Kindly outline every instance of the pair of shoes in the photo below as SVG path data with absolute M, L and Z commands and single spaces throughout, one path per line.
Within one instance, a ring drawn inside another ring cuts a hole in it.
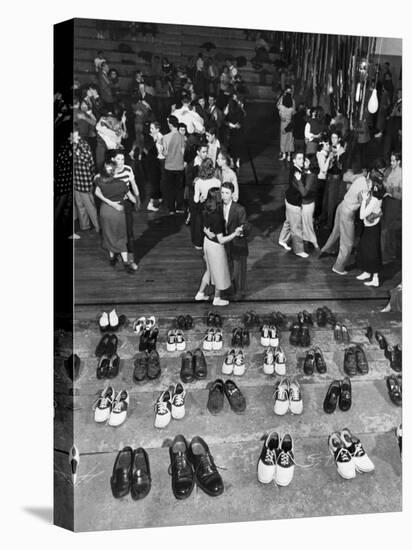
M 320 374 L 326 373 L 327 369 L 326 363 L 324 359 L 323 355 L 319 347 L 311 349 L 307 352 L 304 362 L 303 366 L 303 370 L 305 375 L 311 375 L 316 371 Z
M 208 496 L 218 496 L 222 494 L 224 490 L 223 480 L 218 472 L 209 448 L 207 444 L 201 437 L 197 436 L 193 437 L 189 446 L 183 435 L 177 435 L 174 439 L 169 449 L 170 461 L 169 473 L 172 478 L 172 491 L 176 499 L 181 500 L 188 498 L 192 492 L 195 482 Z
M 152 316 L 146 318 L 145 316 L 142 316 L 134 320 L 133 325 L 133 332 L 138 336 L 140 336 L 145 332 L 152 329 L 156 326 L 156 317 Z
M 290 329 L 290 334 L 289 341 L 291 345 L 296 346 L 309 347 L 311 343 L 311 339 L 310 335 L 309 326 L 305 324 L 298 323 L 294 322 Z
M 210 297 L 202 292 L 198 292 L 195 296 L 195 301 L 208 301 Z
M 150 380 L 154 380 L 160 377 L 161 372 L 160 359 L 159 353 L 155 350 L 151 350 L 150 352 L 146 351 L 147 350 L 138 353 L 134 361 L 133 380 L 137 383 L 144 381 L 146 378 Z
M 224 360 L 222 367 L 222 374 L 226 375 L 230 375 L 241 376 L 244 374 L 246 369 L 244 355 L 242 350 L 233 350 L 228 351 Z
M 175 320 L 175 324 L 177 329 L 184 330 L 189 330 L 194 327 L 194 322 L 192 316 L 190 315 L 179 315 Z
M 238 413 L 244 412 L 246 408 L 246 399 L 236 384 L 231 380 L 227 380 L 224 382 L 219 378 L 210 384 L 209 389 L 209 393 L 207 405 L 207 409 L 211 414 L 215 415 L 219 413 L 223 410 L 224 402 L 224 396 L 226 396 L 233 412 Z
M 335 411 L 338 404 L 341 411 L 346 412 L 351 408 L 352 400 L 352 391 L 350 379 L 346 376 L 342 381 L 334 380 L 330 385 L 328 389 L 324 401 L 323 406 L 324 412 L 330 414 Z
M 271 346 L 264 352 L 263 369 L 264 374 L 271 375 L 275 373 L 280 376 L 284 376 L 286 373 L 286 359 L 285 354 L 280 346 L 277 346 L 274 350 Z
M 112 386 L 108 386 L 102 390 L 99 397 L 93 406 L 94 410 L 94 419 L 96 423 L 108 422 L 109 426 L 117 427 L 124 423 L 126 419 L 129 407 L 129 393 L 125 390 L 120 390 L 117 394 Z
M 223 335 L 221 329 L 217 328 L 218 329 L 210 328 L 207 331 L 205 336 L 203 340 L 203 349 L 206 351 L 217 350 L 221 350 L 223 346 Z
M 96 348 L 95 353 L 96 357 L 102 357 L 103 355 L 110 356 L 114 355 L 117 352 L 118 340 L 117 336 L 113 334 L 105 334 L 101 339 L 98 344 Z
M 259 316 L 253 311 L 252 310 L 244 313 L 242 319 L 245 326 L 246 327 L 251 328 L 255 326 L 259 326 L 261 323 Z
M 184 418 L 185 414 L 185 400 L 186 392 L 183 386 L 178 382 L 177 384 L 162 392 L 154 405 L 155 417 L 154 426 L 157 428 L 165 428 L 170 422 L 172 418 L 179 420 Z
M 323 327 L 327 325 L 325 324 L 330 324 L 334 326 L 336 323 L 336 319 L 334 315 L 331 311 L 327 306 L 323 306 L 323 307 L 317 309 L 316 311 L 316 315 L 317 323 L 319 327 Z
M 379 345 L 380 349 L 385 350 L 387 349 L 388 345 L 387 341 L 383 334 L 379 331 L 375 331 L 375 338 L 377 341 Z
M 149 494 L 151 487 L 151 477 L 148 453 L 141 447 L 135 450 L 128 446 L 122 449 L 118 454 L 115 461 L 112 474 L 110 481 L 112 493 L 114 498 L 122 498 L 128 495 L 130 491 L 133 500 L 140 500 L 144 498 Z
M 301 324 L 302 325 L 304 324 L 313 326 L 313 320 L 312 316 L 307 310 L 303 310 L 297 314 L 297 322 Z
M 265 484 L 271 483 L 273 479 L 278 486 L 288 486 L 293 479 L 295 462 L 294 457 L 294 446 L 291 434 L 285 434 L 281 439 L 278 433 L 274 431 L 269 434 L 265 440 L 262 448 L 258 463 L 257 472 L 258 481 Z
M 346 326 L 340 323 L 336 323 L 333 330 L 334 330 L 334 338 L 336 342 L 340 343 L 344 343 L 348 344 L 350 341 L 350 337 L 348 329 Z
M 402 372 L 402 348 L 399 344 L 392 347 L 388 345 L 385 351 L 385 357 L 389 360 L 391 369 L 397 372 Z
M 212 311 L 209 311 L 207 315 L 206 324 L 210 327 L 222 327 L 223 321 L 222 323 L 222 318 L 219 314 Z
M 151 328 L 146 328 L 146 330 L 141 334 L 139 344 L 139 351 L 145 351 L 150 352 L 156 350 L 157 340 L 159 333 L 159 327 L 155 326 Z
M 104 378 L 113 379 L 118 375 L 120 366 L 120 359 L 117 353 L 110 355 L 103 355 L 100 357 L 98 365 L 96 371 L 96 375 L 97 379 L 106 379 Z
M 232 334 L 232 338 L 231 345 L 235 347 L 248 347 L 250 344 L 250 337 L 249 330 L 245 328 L 240 327 L 238 328 L 233 329 Z
M 346 375 L 351 377 L 357 374 L 364 375 L 369 372 L 369 367 L 367 359 L 364 351 L 361 345 L 360 344 L 346 348 L 344 354 L 344 360 L 343 369 Z
M 278 382 L 275 386 L 273 395 L 275 399 L 274 410 L 275 414 L 284 416 L 289 410 L 293 414 L 302 414 L 303 410 L 303 402 L 301 388 L 296 378 L 291 379 L 285 378 Z
M 166 346 L 168 352 L 180 351 L 184 351 L 186 348 L 186 342 L 184 336 L 183 331 L 179 329 L 173 329 L 168 332 L 167 338 L 167 342 Z
M 125 324 L 126 320 L 125 315 L 118 316 L 116 310 L 114 309 L 109 312 L 110 313 L 104 312 L 102 313 L 99 319 L 99 326 L 101 332 L 109 332 L 109 331 L 113 332 L 117 331 L 119 327 Z
M 68 359 L 64 361 L 64 365 L 66 372 L 67 375 L 71 381 L 73 381 L 77 379 L 79 375 L 81 363 L 80 359 L 77 354 L 71 354 L 68 358 Z
M 195 379 L 200 380 L 207 378 L 207 366 L 205 358 L 203 353 L 201 349 L 197 348 L 192 354 L 189 350 L 182 355 L 182 359 L 180 375 L 181 380 L 185 383 L 191 382 Z
M 277 347 L 279 344 L 279 339 L 278 332 L 276 326 L 272 325 L 268 325 L 264 324 L 261 329 L 261 345 L 265 347 L 270 347 L 268 346 Z
M 397 406 L 402 406 L 402 376 L 400 375 L 394 376 L 396 375 L 391 375 L 387 377 L 386 382 L 390 399 Z
M 271 313 L 271 324 L 272 324 L 278 329 L 279 329 L 285 325 L 286 321 L 286 316 L 282 313 L 278 311 Z
M 292 249 L 287 242 L 279 240 L 278 243 L 278 244 L 286 250 L 289 251 L 293 250 Z
M 328 443 L 329 449 L 334 459 L 339 475 L 345 479 L 351 479 L 355 478 L 357 472 L 363 472 L 365 473 L 373 471 L 375 467 L 365 451 L 359 438 L 353 435 L 348 428 L 344 428 L 341 432 L 335 432 L 330 435 L 328 439 Z

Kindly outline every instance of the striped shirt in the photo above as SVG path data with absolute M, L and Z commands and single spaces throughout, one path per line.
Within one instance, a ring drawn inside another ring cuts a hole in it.
M 133 171 L 131 167 L 127 165 L 124 165 L 122 169 L 119 171 L 115 170 L 113 177 L 114 179 L 119 180 L 125 183 L 130 191 L 134 192 L 131 185 L 135 183 L 135 179 Z

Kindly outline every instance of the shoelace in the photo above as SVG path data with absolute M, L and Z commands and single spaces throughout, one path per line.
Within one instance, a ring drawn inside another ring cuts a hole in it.
M 212 474 L 216 471 L 214 467 L 213 468 L 212 458 L 207 454 L 205 454 L 201 456 L 200 461 L 196 470 L 196 474 L 199 469 L 203 470 L 203 475 L 208 475 Z
M 278 459 L 280 463 L 280 465 L 284 467 L 287 466 L 290 462 L 295 463 L 294 459 L 290 451 L 284 452 L 286 451 L 281 451 Z
M 291 385 L 290 388 L 290 396 L 291 400 L 296 401 L 300 401 L 301 399 L 301 392 L 299 387 L 295 385 Z
M 166 414 L 168 411 L 167 403 L 163 401 L 158 401 L 156 404 L 156 414 Z
M 342 449 L 341 447 L 336 455 L 335 460 L 337 462 L 339 461 L 343 463 L 350 462 L 351 458 L 350 454 L 349 453 L 346 449 L 342 447 Z
M 174 395 L 173 400 L 173 404 L 176 406 L 182 406 L 184 403 L 185 395 L 183 391 L 182 393 L 176 394 Z
M 109 396 L 107 395 L 103 397 L 101 396 L 99 396 L 93 404 L 93 409 L 98 408 L 107 408 L 112 402 L 112 396 Z
M 187 461 L 185 455 L 182 453 L 178 453 L 176 457 L 176 463 L 177 477 L 180 477 L 182 473 L 182 472 L 187 466 Z
M 284 400 L 286 400 L 288 397 L 288 390 L 284 387 L 281 385 L 279 385 L 275 391 L 275 399 Z
M 122 412 L 122 408 L 123 400 L 119 399 L 119 400 L 114 401 L 112 409 L 112 412 L 117 413 L 118 413 Z
M 265 459 L 264 460 L 272 465 L 276 464 L 275 463 L 276 450 L 270 450 L 269 447 L 266 451 Z
M 353 454 L 353 456 L 358 457 L 363 456 L 366 454 L 364 450 L 361 442 L 360 441 L 356 443 L 355 444 L 355 448 Z

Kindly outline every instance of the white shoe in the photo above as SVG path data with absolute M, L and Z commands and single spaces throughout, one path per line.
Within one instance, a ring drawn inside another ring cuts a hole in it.
M 284 353 L 281 347 L 279 345 L 276 349 L 274 354 L 275 358 L 275 373 L 280 376 L 285 376 L 286 372 L 286 358 Z
M 113 387 L 110 386 L 102 390 L 101 394 L 94 406 L 95 409 L 94 414 L 94 421 L 100 423 L 105 422 L 109 419 L 112 407 L 113 401 L 115 397 L 115 392 Z
M 181 383 L 177 383 L 173 389 L 171 401 L 171 412 L 172 418 L 179 420 L 184 418 L 185 414 L 185 398 L 186 392 Z
M 199 292 L 198 292 L 195 297 L 195 301 L 206 301 L 210 298 L 208 296 L 203 293 Z
M 274 374 L 275 366 L 275 359 L 273 350 L 270 346 L 265 352 L 264 357 L 263 372 L 268 375 L 272 375 Z
M 346 275 L 349 273 L 346 271 L 338 271 L 336 268 L 332 267 L 332 271 L 337 274 L 340 275 Z
M 213 305 L 216 306 L 226 306 L 230 303 L 229 302 L 228 300 L 224 300 L 220 298 L 216 298 L 216 296 L 213 301 Z
M 221 350 L 223 346 L 223 337 L 222 332 L 220 329 L 216 329 L 214 333 L 212 345 L 212 349 L 218 351 L 216 350 Z
M 151 199 L 148 204 L 147 207 L 147 211 L 159 212 L 159 208 L 154 206 L 153 200 Z
M 227 353 L 222 366 L 222 374 L 226 375 L 230 375 L 233 373 L 235 357 L 235 350 L 233 349 L 228 352 Z
M 154 426 L 160 429 L 164 428 L 170 423 L 171 419 L 171 404 L 170 399 L 171 399 L 169 391 L 165 390 L 159 397 L 155 404 L 154 408 L 155 412 L 155 419 Z
M 176 331 L 173 329 L 168 331 L 166 348 L 168 352 L 175 352 L 177 348 L 176 343 Z
M 179 329 L 175 331 L 176 346 L 176 350 L 179 351 L 184 351 L 186 348 L 186 343 L 183 332 L 183 331 Z
M 290 382 L 289 387 L 289 406 L 291 413 L 297 415 L 302 414 L 303 410 L 303 401 L 300 386 L 296 379 L 295 379 Z
M 277 454 L 279 451 L 279 444 L 280 440 L 277 432 L 272 432 L 267 437 L 263 445 L 258 464 L 257 475 L 259 482 L 266 484 L 272 482 L 275 476 Z
M 346 448 L 349 452 L 355 465 L 356 470 L 360 472 L 367 473 L 372 471 L 376 468 L 373 463 L 365 451 L 361 442 L 359 438 L 351 434 L 350 430 L 348 428 L 344 428 L 340 433 L 340 437 L 344 444 Z
M 267 347 L 270 345 L 270 333 L 269 326 L 267 325 L 263 325 L 261 331 L 261 345 Z
M 280 381 L 275 387 L 274 398 L 275 396 L 274 412 L 278 415 L 284 415 L 288 412 L 289 408 L 289 381 L 285 378 Z
M 113 403 L 112 409 L 110 415 L 108 425 L 115 427 L 119 426 L 126 420 L 129 404 L 129 395 L 127 391 L 123 390 L 118 393 Z
M 342 478 L 347 479 L 351 479 L 355 478 L 356 474 L 356 469 L 355 464 L 350 453 L 346 448 L 344 442 L 342 441 L 338 432 L 333 432 L 329 437 L 328 443 L 329 449 L 334 458 L 338 473 Z
M 115 309 L 113 309 L 109 314 L 109 321 L 110 327 L 112 330 L 117 328 L 119 325 L 119 319 Z
M 364 280 L 369 279 L 371 275 L 369 274 L 371 273 L 364 272 L 362 273 L 355 278 L 358 280 Z
M 82 238 L 77 234 L 75 233 L 68 237 L 69 240 L 78 240 Z
M 269 345 L 272 347 L 276 348 L 279 344 L 279 340 L 276 327 L 272 325 L 269 328 Z
M 133 330 L 139 337 L 146 329 L 146 317 L 143 316 L 138 319 L 134 321 L 133 326 Z
M 376 277 L 375 277 L 370 281 L 364 282 L 365 287 L 366 286 L 379 287 L 379 279 Z
M 295 255 L 302 258 L 307 258 L 310 256 L 305 252 L 299 252 L 301 253 L 296 253 Z
M 109 317 L 107 313 L 108 312 L 103 312 L 99 320 L 99 325 L 101 330 L 103 331 L 108 329 L 109 327 Z
M 203 349 L 206 351 L 210 351 L 213 349 L 214 335 L 215 331 L 213 328 L 209 328 L 204 338 L 203 343 Z
M 275 481 L 278 486 L 288 486 L 291 482 L 293 478 L 295 462 L 294 461 L 294 447 L 292 438 L 290 434 L 285 434 L 280 443 L 277 459 L 275 474 Z
M 289 251 L 293 250 L 292 249 L 285 241 L 280 241 L 279 239 L 278 244 L 286 250 Z
M 245 362 L 243 352 L 242 350 L 238 350 L 238 352 L 236 353 L 233 371 L 233 375 L 238 376 L 242 376 L 245 372 Z

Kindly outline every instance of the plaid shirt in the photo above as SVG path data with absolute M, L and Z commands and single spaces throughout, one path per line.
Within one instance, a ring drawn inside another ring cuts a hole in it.
M 89 144 L 84 140 L 80 138 L 78 144 L 73 145 L 73 179 L 74 189 L 80 192 L 91 192 L 93 188 L 93 181 L 95 174 L 95 168 L 92 153 Z

